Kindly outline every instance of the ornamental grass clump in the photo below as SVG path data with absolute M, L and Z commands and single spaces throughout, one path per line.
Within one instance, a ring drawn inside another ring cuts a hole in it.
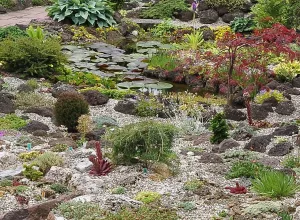
M 268 197 L 275 198 L 288 197 L 293 195 L 299 190 L 299 186 L 293 176 L 284 174 L 284 173 L 277 171 L 269 171 L 267 172 L 263 172 L 257 177 L 252 181 L 252 189 L 256 192 L 260 194 Z
M 122 128 L 119 128 L 109 132 L 105 139 L 111 143 L 113 150 L 113 158 L 116 163 L 132 163 L 132 161 L 137 159 L 142 162 L 147 166 L 148 166 L 150 162 L 156 161 L 163 162 L 168 162 L 172 156 L 172 143 L 176 133 L 177 133 L 177 129 L 173 125 L 154 121 L 150 120 L 131 124 L 127 125 Z

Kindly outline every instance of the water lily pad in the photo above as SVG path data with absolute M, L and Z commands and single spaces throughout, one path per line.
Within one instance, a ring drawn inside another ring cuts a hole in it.
M 159 82 L 155 84 L 146 84 L 147 89 L 148 88 L 160 90 L 169 89 L 173 87 L 173 85 L 169 83 L 161 82 Z
M 124 89 L 136 89 L 145 87 L 145 84 L 137 81 L 133 81 L 135 82 L 126 82 L 118 83 L 117 86 Z

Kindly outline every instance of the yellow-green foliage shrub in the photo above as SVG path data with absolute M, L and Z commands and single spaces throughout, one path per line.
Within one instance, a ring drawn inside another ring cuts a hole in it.
M 26 152 L 19 154 L 19 158 L 22 159 L 22 160 L 27 162 L 32 160 L 36 158 L 36 157 L 40 155 L 40 152 L 38 151 L 29 151 L 31 152 Z
M 223 37 L 227 32 L 232 33 L 232 31 L 230 27 L 228 26 L 219 26 L 221 27 L 216 27 L 214 30 L 215 36 L 215 40 L 217 41 L 223 38 Z
M 259 104 L 262 104 L 265 100 L 270 98 L 273 97 L 279 102 L 282 102 L 284 99 L 284 97 L 282 93 L 276 90 L 272 90 L 268 91 L 263 90 L 258 94 L 257 94 L 255 98 L 255 102 Z
M 52 108 L 54 104 L 54 99 L 50 98 L 48 98 L 45 96 L 41 94 L 32 92 L 29 93 L 23 92 L 19 93 L 17 93 L 15 97 L 15 103 L 18 108 L 24 110 L 30 107 L 48 107 Z
M 139 192 L 136 196 L 135 199 L 144 203 L 147 204 L 154 202 L 156 202 L 161 198 L 161 194 L 157 193 L 158 192 L 146 191 L 141 191 L 143 192 Z
M 2 117 L 0 117 L 0 130 L 18 129 L 22 128 L 22 127 L 26 126 L 27 122 L 23 119 L 19 117 L 14 114 L 9 114 Z
M 299 73 L 300 75 L 300 62 L 295 60 L 296 61 L 292 61 L 278 64 L 274 69 L 275 75 L 276 73 L 276 78 L 281 81 L 290 81 L 295 78 Z

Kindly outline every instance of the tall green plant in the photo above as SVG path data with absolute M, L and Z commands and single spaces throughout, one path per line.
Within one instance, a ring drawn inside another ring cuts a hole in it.
M 37 27 L 36 29 L 32 28 L 34 27 L 30 25 L 29 28 L 26 29 L 26 32 L 29 37 L 33 39 L 44 40 L 45 37 L 43 31 L 41 27 Z
M 203 36 L 203 32 L 201 31 L 195 31 L 190 34 L 185 35 L 185 41 L 183 45 L 184 47 L 189 48 L 193 50 L 197 50 L 204 42 Z
M 211 120 L 210 127 L 211 131 L 212 129 L 213 135 L 212 137 L 211 135 L 210 142 L 214 144 L 216 143 L 219 143 L 225 139 L 229 137 L 228 130 L 229 128 L 225 119 L 224 120 L 224 115 L 223 113 L 219 113 L 214 116 L 215 117 Z
M 106 0 L 97 0 L 93 1 L 81 0 L 56 0 L 55 3 L 47 8 L 49 16 L 58 21 L 63 21 L 70 20 L 76 25 L 87 25 L 101 27 L 109 27 L 115 25 L 116 23 L 113 18 L 113 11 L 109 4 L 108 4 Z

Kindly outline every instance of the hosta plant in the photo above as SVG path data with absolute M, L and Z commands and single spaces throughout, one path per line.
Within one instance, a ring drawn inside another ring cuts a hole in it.
M 111 165 L 107 160 L 103 159 L 103 157 L 100 144 L 101 143 L 97 142 L 95 147 L 96 153 L 96 157 L 95 155 L 91 155 L 89 156 L 89 160 L 93 163 L 93 167 L 91 169 L 89 173 L 93 175 L 100 176 L 105 175 L 110 172 L 111 168 Z
M 252 18 L 246 17 L 236 17 L 230 24 L 231 29 L 235 32 L 243 33 L 244 32 L 249 32 L 253 31 L 255 27 L 255 23 Z
M 113 11 L 109 4 L 108 4 L 106 0 L 97 0 L 93 1 L 79 0 L 56 0 L 54 4 L 48 8 L 48 15 L 55 20 L 60 21 L 70 20 L 76 25 L 87 25 L 99 27 L 108 27 L 112 26 L 116 23 L 113 18 Z

